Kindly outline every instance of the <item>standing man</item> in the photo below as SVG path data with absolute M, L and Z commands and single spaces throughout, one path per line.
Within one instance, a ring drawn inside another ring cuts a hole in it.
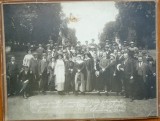
M 46 51 L 45 50 L 40 43 L 39 46 L 36 51 L 38 55 L 38 59 L 41 59 L 42 58 L 42 54 Z
M 136 71 L 135 66 L 135 62 L 128 53 L 124 53 L 124 61 L 122 63 L 122 67 L 119 69 L 123 71 L 123 75 L 122 79 L 123 77 L 123 82 L 125 93 L 125 97 L 128 98 L 130 97 L 131 99 L 131 101 L 133 101 L 135 97 L 135 90 L 136 92 L 135 87 L 135 83 L 136 85 L 135 80 L 135 73 Z
M 141 98 L 147 99 L 149 98 L 150 90 L 149 76 L 151 72 L 151 71 L 148 65 L 146 65 L 148 64 L 144 62 L 143 59 L 142 55 L 139 55 L 137 64 L 136 65 L 137 75 L 137 79 L 139 86 L 139 92 L 137 93 L 141 93 Z
M 47 54 L 45 53 L 42 54 L 42 59 L 39 64 L 39 69 L 38 69 L 40 77 L 40 89 L 44 95 L 45 93 L 45 92 L 47 88 L 47 84 L 48 80 L 47 82 L 48 78 L 48 74 L 47 71 L 48 65 L 47 58 Z
M 7 65 L 7 80 L 8 92 L 8 96 L 13 95 L 15 95 L 17 90 L 17 79 L 19 70 L 18 67 L 17 63 L 15 61 L 15 57 L 13 56 L 12 55 L 11 60 Z
M 103 52 L 102 60 L 101 58 L 100 61 L 99 65 L 101 69 L 101 77 L 104 87 L 105 93 L 108 97 L 109 93 L 108 93 L 110 90 L 110 83 L 108 78 L 109 74 L 109 69 L 108 71 L 110 61 L 109 58 L 105 52 Z
M 32 91 L 37 87 L 38 87 L 38 83 L 36 86 L 36 84 L 38 81 L 39 76 L 38 73 L 38 63 L 39 63 L 38 59 L 38 55 L 35 51 L 33 54 L 33 58 L 30 60 L 29 71 L 32 76 L 30 81 L 29 82 L 29 86 L 30 90 L 29 88 L 30 93 L 29 91 L 30 95 L 32 95 Z

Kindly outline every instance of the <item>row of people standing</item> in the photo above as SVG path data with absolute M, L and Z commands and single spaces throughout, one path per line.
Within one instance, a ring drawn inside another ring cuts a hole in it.
M 100 57 L 97 51 L 94 50 L 86 53 L 72 53 L 72 56 L 70 56 L 70 51 L 66 50 L 67 51 L 55 51 L 55 49 L 46 51 L 41 47 L 36 50 L 38 51 L 33 53 L 29 49 L 28 54 L 24 57 L 23 62 L 24 69 L 18 75 L 18 71 L 15 71 L 17 74 L 20 81 L 25 82 L 22 86 L 23 93 L 26 97 L 28 93 L 30 93 L 36 89 L 36 88 L 44 93 L 48 89 L 57 90 L 59 94 L 63 94 L 72 91 L 77 95 L 79 90 L 83 94 L 94 90 L 98 92 L 98 94 L 103 91 L 108 96 L 110 91 L 118 92 L 117 94 L 123 93 L 127 97 L 131 97 L 132 100 L 140 93 L 138 92 L 143 92 L 142 97 L 149 98 L 148 94 L 151 92 L 151 88 L 155 88 L 155 78 L 156 76 L 154 66 L 148 62 L 144 62 L 141 55 L 136 59 L 133 55 L 128 52 L 123 52 L 119 50 L 117 56 L 115 56 L 114 52 L 108 52 L 107 49 L 102 52 L 102 56 Z M 22 78 L 24 73 L 29 75 L 26 82 L 26 78 Z M 137 64 L 142 61 L 143 65 L 139 66 Z M 11 92 L 14 92 L 15 86 Z M 10 80 L 16 80 L 11 78 L 10 78 Z

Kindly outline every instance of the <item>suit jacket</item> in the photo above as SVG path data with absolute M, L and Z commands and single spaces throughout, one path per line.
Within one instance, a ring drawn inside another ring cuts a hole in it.
M 33 57 L 30 62 L 29 68 L 30 72 L 31 70 L 33 74 L 38 74 L 38 66 L 39 60 L 37 59 L 36 61 Z
M 23 82 L 30 79 L 30 73 L 29 72 L 25 73 L 24 69 L 23 71 L 21 71 L 19 76 L 19 80 L 23 80 L 21 81 Z
M 100 61 L 99 66 L 102 68 L 100 69 L 104 68 L 105 69 L 109 67 L 110 61 L 109 59 L 103 59 L 103 57 Z
M 39 62 L 39 66 L 38 70 L 39 74 L 43 74 L 43 73 L 47 72 L 48 63 L 46 58 L 46 60 L 43 60 L 43 59 Z
M 125 78 L 130 78 L 132 75 L 134 78 L 136 70 L 135 65 L 135 61 L 132 59 L 128 58 L 128 59 L 122 62 L 122 68 L 124 68 L 124 72 L 123 73 L 125 74 L 123 74 Z
M 137 62 L 136 65 L 137 75 L 142 77 L 144 82 L 146 82 L 149 75 L 150 75 L 151 71 L 147 63 L 142 62 L 142 64 L 143 65 L 139 66 L 139 62 Z
M 16 76 L 17 75 L 19 70 L 18 67 L 17 63 L 15 61 L 13 65 L 12 62 L 9 62 L 7 65 L 7 75 L 12 76 Z

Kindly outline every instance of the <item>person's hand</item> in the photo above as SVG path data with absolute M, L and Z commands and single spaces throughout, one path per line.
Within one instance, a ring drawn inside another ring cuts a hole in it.
M 115 72 L 113 75 L 114 76 L 116 76 Z
M 26 80 L 26 81 L 23 82 L 26 83 L 30 80 Z
M 124 68 L 120 68 L 121 71 L 124 71 Z
M 133 79 L 133 76 L 131 76 L 130 79 Z
M 78 71 L 79 72 L 80 72 L 79 68 Z
M 153 76 L 156 76 L 156 73 L 153 73 Z
M 32 74 L 32 71 L 29 72 Z
M 96 71 L 95 74 L 98 78 L 99 75 L 99 71 Z

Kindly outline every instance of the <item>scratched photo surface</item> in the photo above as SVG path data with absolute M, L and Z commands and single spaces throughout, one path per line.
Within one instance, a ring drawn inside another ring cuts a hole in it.
M 124 2 L 102 1 L 95 1 L 93 2 L 67 2 L 45 3 L 31 3 L 9 4 L 3 4 L 4 31 L 5 47 L 6 89 L 6 104 L 7 102 L 6 118 L 10 120 L 25 120 L 65 119 L 84 119 L 88 118 L 92 119 L 103 118 L 127 118 L 150 117 L 157 116 L 156 77 L 156 4 L 154 1 Z

